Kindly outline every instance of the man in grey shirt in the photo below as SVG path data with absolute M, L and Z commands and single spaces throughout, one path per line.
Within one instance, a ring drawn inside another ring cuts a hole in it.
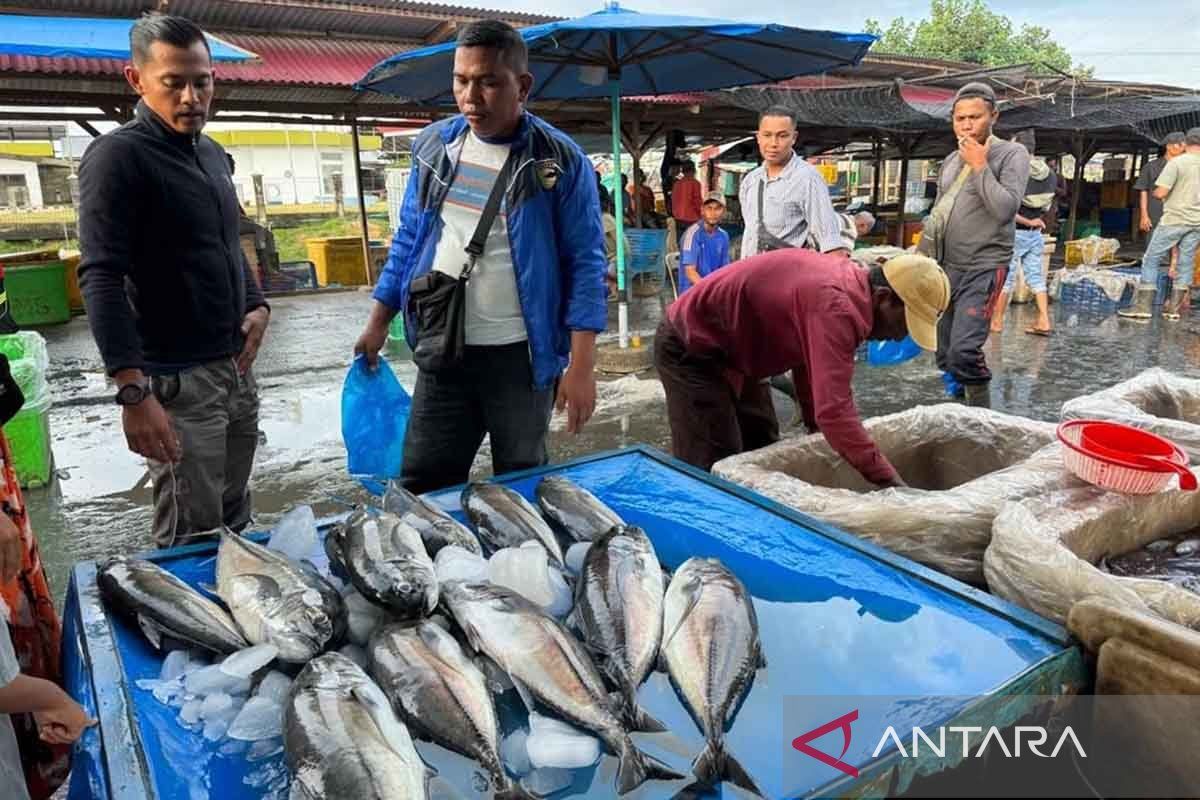
M 1016 217 L 1030 173 L 1030 157 L 1023 145 L 994 138 L 992 130 L 998 118 L 995 94 L 988 84 L 969 83 L 957 92 L 952 112 L 953 129 L 958 139 L 958 150 L 946 158 L 940 171 L 938 196 L 922 237 L 922 251 L 940 261 L 951 283 L 951 304 L 939 322 L 937 364 L 962 386 L 962 397 L 968 405 L 990 407 L 990 374 L 982 349 L 989 332 L 990 315 L 1012 259 Z
M 740 253 L 741 259 L 784 247 L 810 247 L 821 252 L 847 251 L 842 241 L 840 220 L 833 207 L 825 181 L 818 172 L 794 151 L 797 135 L 795 120 L 788 108 L 770 107 L 760 115 L 757 142 L 764 162 L 745 176 L 739 188 L 739 199 L 745 226 Z

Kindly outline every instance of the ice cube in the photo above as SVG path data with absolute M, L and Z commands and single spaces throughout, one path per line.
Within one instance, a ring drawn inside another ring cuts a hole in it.
M 1190 556 L 1200 551 L 1200 539 L 1196 538 L 1189 538 L 1174 546 L 1174 551 L 1175 555 L 1182 557 Z
M 141 690 L 153 692 L 164 684 L 164 681 L 160 679 L 138 679 L 134 684 Z
M 564 616 L 570 609 L 570 591 L 562 577 L 556 569 L 549 566 L 547 553 L 540 544 L 533 542 L 533 546 L 501 549 L 494 554 L 489 562 L 489 579 L 492 583 L 506 587 L 517 592 L 549 613 L 551 609 L 561 610 L 565 603 L 567 609 L 561 612 Z
M 160 679 L 164 681 L 171 681 L 182 676 L 187 668 L 189 661 L 189 653 L 185 650 L 176 650 L 169 653 L 164 660 L 160 672 Z
M 228 740 L 221 745 L 218 751 L 221 755 L 230 757 L 242 755 L 250 747 L 249 743 L 237 740 Z
M 180 691 L 171 696 L 168 702 L 169 705 L 174 708 L 180 709 L 188 702 L 194 699 L 203 699 L 187 693 L 181 689 Z
M 203 736 L 207 741 L 214 742 L 223 738 L 227 732 L 230 722 L 222 718 L 214 718 L 206 722 L 203 732 Z
M 344 597 L 348 613 L 348 637 L 352 643 L 361 646 L 366 646 L 371 634 L 384 619 L 384 610 L 366 600 L 359 592 L 352 592 Z
M 283 752 L 283 741 L 279 738 L 273 738 L 271 739 L 264 739 L 253 743 L 247 752 L 246 757 L 248 761 L 254 762 L 275 756 Z
M 528 774 L 532 768 L 527 750 L 527 741 L 529 734 L 525 728 L 519 728 L 500 741 L 499 754 L 502 762 L 509 772 L 518 777 Z
M 573 781 L 573 775 L 570 770 L 558 768 L 540 768 L 531 772 L 520 781 L 521 785 L 527 792 L 539 797 L 546 797 L 569 787 Z
M 302 561 L 313 555 L 319 546 L 318 532 L 314 513 L 309 506 L 299 506 L 286 513 L 276 524 L 268 543 L 268 548 L 281 552 L 296 561 Z
M 229 727 L 228 734 L 230 738 L 251 741 L 277 737 L 281 735 L 283 710 L 280 704 L 262 697 L 255 697 L 248 700 L 237 717 Z
M 234 653 L 223 660 L 219 667 L 226 674 L 246 679 L 275 659 L 278 654 L 278 649 L 272 644 L 261 644 Z
M 255 692 L 255 697 L 262 697 L 283 704 L 286 699 L 291 688 L 292 682 L 288 676 L 278 671 L 273 670 L 267 673 L 260 682 Z
M 435 559 L 435 571 L 438 582 L 443 583 L 454 581 L 480 582 L 488 580 L 488 562 L 480 555 L 456 545 L 448 545 L 439 550 Z
M 547 613 L 560 619 L 565 618 L 570 612 L 574 605 L 574 599 L 572 591 L 561 572 L 556 567 L 549 567 L 548 572 L 549 580 L 552 596 L 551 602 L 544 607 Z
M 159 702 L 165 705 L 171 705 L 175 699 L 185 694 L 182 682 L 176 678 L 176 680 L 164 682 L 160 681 L 158 685 L 152 689 L 155 699 Z
M 201 717 L 206 720 L 213 718 L 219 713 L 230 709 L 233 705 L 233 700 L 230 695 L 223 693 L 216 693 L 207 696 L 204 700 L 201 707 Z
M 367 668 L 368 660 L 366 652 L 360 647 L 354 644 L 348 644 L 340 649 L 338 652 L 348 658 L 364 670 Z
M 179 717 L 182 722 L 187 725 L 192 725 L 198 722 L 203 701 L 197 699 L 193 699 L 183 705 L 180 711 Z
M 548 767 L 568 769 L 582 768 L 594 764 L 600 757 L 599 741 L 594 737 L 558 720 L 537 714 L 530 714 L 531 731 L 527 743 L 527 750 L 531 765 L 536 769 Z
M 189 694 L 204 695 L 218 693 L 232 694 L 241 685 L 248 682 L 247 679 L 231 675 L 223 671 L 219 665 L 209 665 L 187 676 L 184 682 L 184 687 Z
M 581 573 L 586 556 L 592 544 L 589 540 L 584 542 L 578 542 L 570 546 L 565 555 L 565 560 L 567 568 L 571 574 L 576 575 Z

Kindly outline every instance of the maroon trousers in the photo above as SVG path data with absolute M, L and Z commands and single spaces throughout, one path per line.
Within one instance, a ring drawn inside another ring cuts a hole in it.
M 671 430 L 673 455 L 694 466 L 707 470 L 717 461 L 728 456 L 759 448 L 779 440 L 779 427 L 768 384 L 748 379 L 740 395 L 735 393 L 719 359 L 689 354 L 681 337 L 668 320 L 664 319 L 658 327 L 654 347 L 654 362 L 666 393 L 668 417 Z

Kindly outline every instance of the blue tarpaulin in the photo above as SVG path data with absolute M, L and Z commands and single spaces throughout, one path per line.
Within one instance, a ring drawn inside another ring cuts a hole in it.
M 129 32 L 135 20 L 123 19 L 3 15 L 0 19 L 0 54 L 55 58 L 91 58 L 126 59 L 130 57 Z M 206 33 L 213 60 L 225 62 L 243 62 L 258 59 L 255 54 Z
M 754 601 L 767 664 L 738 710 L 723 740 L 770 798 L 864 795 L 890 783 L 879 778 L 895 769 L 897 784 L 904 787 L 925 764 L 899 759 L 896 749 L 872 753 L 873 740 L 857 737 L 843 758 L 862 772 L 852 785 L 833 785 L 845 775 L 788 747 L 794 735 L 813 727 L 806 715 L 787 716 L 787 698 L 811 698 L 820 714 L 820 701 L 853 696 L 867 703 L 863 714 L 893 714 L 912 724 L 934 725 L 985 710 L 990 724 L 1008 724 L 1031 709 L 1036 696 L 1078 691 L 1086 675 L 1081 655 L 1061 628 L 1018 608 L 649 449 L 637 448 L 501 477 L 500 481 L 532 501 L 539 480 L 558 473 L 579 483 L 649 535 L 664 566 L 673 570 L 691 556 L 717 557 L 744 582 Z M 286 770 L 281 753 L 255 762 L 180 726 L 177 709 L 164 706 L 136 682 L 158 677 L 163 659 L 132 622 L 104 606 L 97 593 L 95 563 L 75 567 L 64 612 L 67 689 L 101 722 L 76 745 L 70 800 L 172 800 L 189 797 L 270 800 L 286 796 Z M 665 675 L 656 671 L 638 691 L 638 704 L 670 730 L 669 735 L 639 739 L 638 746 L 685 774 L 705 742 Z M 195 587 L 214 582 L 214 544 L 203 544 L 153 553 L 152 560 Z M 479 797 L 474 785 L 478 765 L 423 740 L 416 747 L 455 796 Z M 602 800 L 614 797 L 615 759 L 608 754 L 596 765 L 575 771 L 570 789 L 554 796 Z M 505 734 L 526 723 L 524 707 L 513 691 L 500 698 L 499 721 Z M 462 521 L 458 486 L 426 497 Z M 640 797 L 667 798 L 681 785 L 661 782 L 647 785 Z

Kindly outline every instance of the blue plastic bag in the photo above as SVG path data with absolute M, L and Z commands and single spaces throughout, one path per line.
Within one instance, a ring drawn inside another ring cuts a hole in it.
M 965 390 L 961 384 L 949 372 L 942 372 L 941 375 L 947 397 L 957 399 L 961 399 Z
M 922 350 L 910 337 L 906 336 L 903 340 L 898 341 L 882 340 L 871 340 L 868 344 L 867 363 L 872 366 L 888 366 L 897 365 L 908 361 L 921 354 Z
M 405 433 L 411 409 L 411 399 L 384 359 L 380 358 L 376 370 L 369 369 L 364 355 L 354 359 L 345 379 L 341 403 L 342 433 L 347 452 L 348 472 L 373 494 L 382 495 L 388 479 L 399 475 L 402 458 Z

